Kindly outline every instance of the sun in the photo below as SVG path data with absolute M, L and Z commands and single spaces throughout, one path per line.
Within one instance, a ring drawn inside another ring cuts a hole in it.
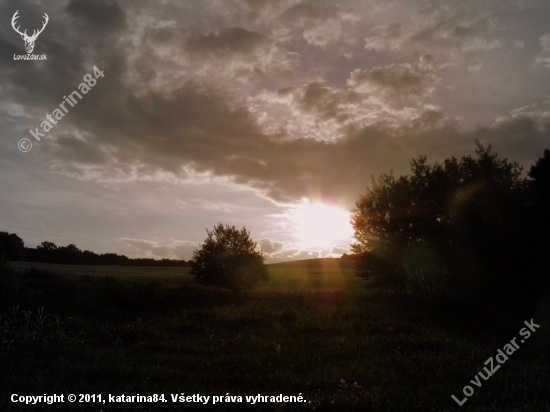
M 353 231 L 350 221 L 350 213 L 342 208 L 335 206 L 330 206 L 320 202 L 310 202 L 306 197 L 301 204 L 292 207 L 288 212 L 287 216 L 293 226 L 295 235 L 303 247 L 320 247 L 327 248 L 333 246 L 337 243 L 349 243 L 352 239 Z

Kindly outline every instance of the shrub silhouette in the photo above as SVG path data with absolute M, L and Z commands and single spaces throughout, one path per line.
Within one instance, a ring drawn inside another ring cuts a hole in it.
M 259 282 L 268 280 L 268 272 L 264 262 L 265 258 L 262 252 L 257 250 L 257 243 L 251 239 L 250 234 L 244 226 L 240 231 L 233 226 L 217 224 L 212 231 L 207 230 L 207 237 L 199 249 L 195 250 L 191 262 L 191 273 L 201 284 L 224 287 L 236 292 L 256 286 Z

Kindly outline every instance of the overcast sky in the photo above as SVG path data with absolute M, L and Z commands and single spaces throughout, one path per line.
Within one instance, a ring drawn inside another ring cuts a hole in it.
M 502 155 L 529 167 L 550 145 L 550 2 L 546 0 L 428 0 L 312 1 L 278 0 L 24 1 L 0 1 L 0 230 L 17 233 L 29 247 L 47 240 L 63 246 L 72 243 L 83 249 L 144 257 L 189 259 L 194 248 L 205 238 L 205 230 L 219 222 L 247 228 L 272 261 L 338 255 L 347 250 L 351 237 L 347 213 L 370 182 L 370 176 L 385 172 L 408 173 L 410 159 L 425 153 L 430 161 L 473 153 L 476 137 Z M 67 112 L 39 142 L 31 134 L 81 83 L 94 66 L 105 73 L 74 108 L 65 103 Z M 29 34 L 42 26 L 44 12 L 50 19 L 37 39 L 33 54 L 48 56 L 44 61 L 14 60 L 14 55 L 26 55 L 25 43 L 9 22 L 19 9 L 18 27 Z M 23 137 L 32 141 L 32 149 L 24 154 L 17 146 Z

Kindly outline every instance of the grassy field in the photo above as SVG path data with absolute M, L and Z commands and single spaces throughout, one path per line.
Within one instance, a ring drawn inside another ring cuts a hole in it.
M 133 395 L 165 394 L 166 403 L 59 403 L 47 410 L 142 411 L 173 410 L 346 411 L 550 411 L 550 371 L 548 358 L 529 342 L 516 351 L 498 371 L 478 388 L 470 383 L 485 361 L 519 333 L 527 316 L 491 310 L 473 310 L 448 302 L 397 301 L 390 296 L 366 291 L 349 266 L 339 264 L 337 260 L 270 265 L 271 281 L 254 291 L 240 294 L 196 285 L 185 268 L 89 267 L 17 263 L 18 274 L 4 277 L 3 302 L 19 303 L 19 308 L 3 307 L 0 388 L 0 410 L 46 410 L 44 405 L 26 406 L 9 402 L 9 395 L 74 394 Z M 245 395 L 302 395 L 307 402 L 297 403 L 269 402 L 247 403 Z M 172 402 L 170 394 L 211 396 L 208 404 Z M 462 387 L 471 385 L 476 391 L 460 409 L 450 395 L 463 399 Z M 243 396 L 242 402 L 212 402 L 212 396 Z M 547 322 L 540 329 L 550 328 Z
M 133 284 L 147 282 L 154 280 L 166 286 L 179 286 L 184 282 L 188 282 L 192 281 L 191 276 L 188 275 L 189 268 L 168 268 L 136 267 L 114 266 L 101 266 L 67 265 L 29 262 L 11 262 L 11 265 L 14 269 L 21 270 L 32 268 L 49 271 L 58 274 L 66 275 L 95 276 L 112 276 L 123 283 L 128 284 Z

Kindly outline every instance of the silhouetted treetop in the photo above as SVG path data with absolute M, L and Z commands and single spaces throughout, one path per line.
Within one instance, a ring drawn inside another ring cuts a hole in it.
M 207 228 L 207 237 L 199 249 L 195 250 L 191 262 L 191 274 L 202 284 L 224 287 L 228 288 L 235 292 L 256 286 L 259 282 L 268 280 L 268 272 L 264 262 L 265 258 L 262 252 L 257 249 L 257 243 L 250 237 L 250 233 L 244 226 L 240 231 L 235 227 L 219 223 L 210 232 Z

